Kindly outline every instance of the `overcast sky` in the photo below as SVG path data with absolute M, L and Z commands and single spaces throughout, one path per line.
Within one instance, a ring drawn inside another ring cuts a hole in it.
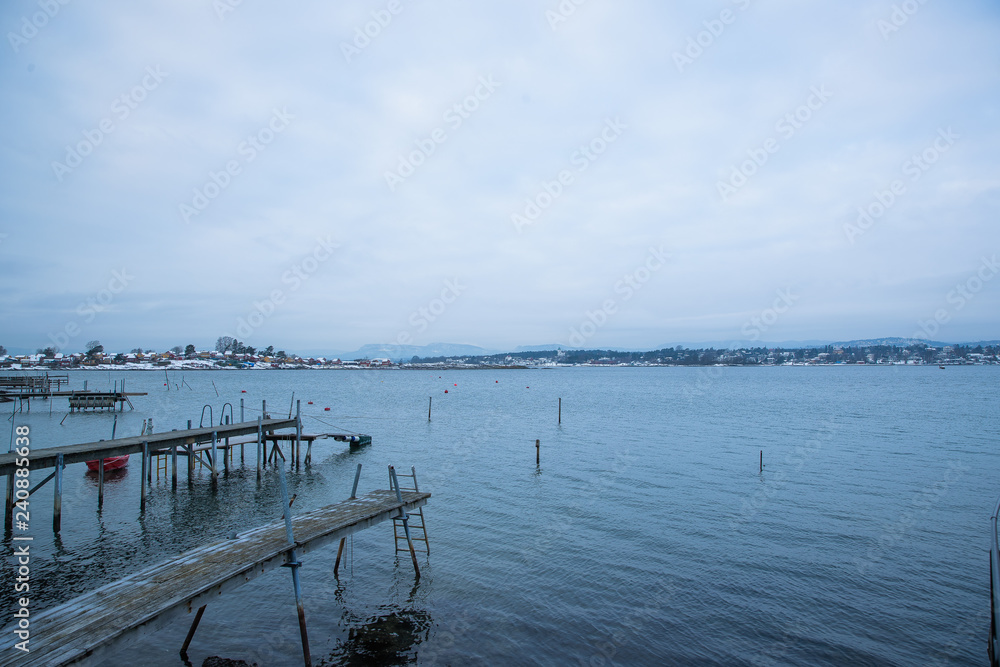
M 586 0 L 477 2 L 304 2 L 286 6 L 247 0 L 191 0 L 154 3 L 16 0 L 0 8 L 3 31 L 0 220 L 0 342 L 10 348 L 56 345 L 69 353 L 98 338 L 109 348 L 211 346 L 220 334 L 295 351 L 352 350 L 366 343 L 468 343 L 501 349 L 539 343 L 600 347 L 652 348 L 678 341 L 843 339 L 919 335 L 957 341 L 1000 338 L 998 259 L 1000 10 L 995 2 L 738 0 L 674 2 Z

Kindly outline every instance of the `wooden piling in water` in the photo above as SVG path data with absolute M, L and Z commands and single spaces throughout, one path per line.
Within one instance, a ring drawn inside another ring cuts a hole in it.
M 104 459 L 100 458 L 98 461 L 98 481 L 99 485 L 98 504 L 99 509 L 103 508 L 104 490 Z M 146 477 L 143 474 L 143 479 Z
M 147 474 L 149 467 L 149 459 L 148 442 L 143 442 L 142 461 L 142 470 L 140 495 L 140 510 L 141 512 L 145 510 L 146 501 L 147 479 Z
M 63 455 L 59 454 L 57 458 L 54 483 L 55 485 L 53 511 L 53 529 L 55 533 L 60 533 L 61 527 L 62 482 Z
M 536 450 L 536 465 L 540 465 L 540 440 L 536 438 L 536 444 L 535 442 Z
M 432 399 L 432 397 L 429 397 L 428 414 L 428 421 L 431 421 Z
M 558 424 L 561 424 L 561 396 L 558 400 Z
M 762 450 L 760 450 L 760 469 L 759 467 L 760 472 L 762 472 L 763 464 L 762 459 L 763 461 L 763 457 Z
M 217 484 L 218 476 L 218 460 L 217 441 L 218 439 L 217 432 L 213 431 L 212 436 L 212 444 L 211 476 L 213 485 Z
M 171 448 L 172 474 L 172 489 L 176 491 L 177 485 L 177 446 L 175 445 Z
M 257 464 L 256 469 L 258 482 L 261 478 L 261 464 L 262 454 L 261 450 L 262 446 L 262 422 L 263 416 L 258 417 L 257 443 Z

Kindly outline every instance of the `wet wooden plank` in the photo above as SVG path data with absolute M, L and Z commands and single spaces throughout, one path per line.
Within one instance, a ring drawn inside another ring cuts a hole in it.
M 95 660 L 106 651 L 181 619 L 201 605 L 281 565 L 289 548 L 283 520 L 240 533 L 235 539 L 225 540 L 193 549 L 33 616 L 31 626 L 31 654 L 20 654 L 8 643 L 2 663 L 24 667 L 38 665 L 60 665 Z M 402 492 L 403 504 L 399 503 L 394 492 L 383 490 L 299 515 L 293 522 L 297 552 L 303 554 L 330 544 L 354 532 L 391 519 L 402 508 L 411 511 L 425 504 L 430 493 Z M 9 637 L 14 637 L 11 625 L 3 631 Z

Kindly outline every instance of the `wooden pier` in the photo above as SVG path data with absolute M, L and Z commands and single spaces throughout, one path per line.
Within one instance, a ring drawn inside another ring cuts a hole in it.
M 391 519 L 405 520 L 408 511 L 416 510 L 426 503 L 432 494 L 398 490 L 398 483 L 393 482 L 395 490 L 381 490 L 306 513 L 292 519 L 286 508 L 285 520 L 249 530 L 230 539 L 191 550 L 31 617 L 30 632 L 30 653 L 23 654 L 11 647 L 17 630 L 16 624 L 2 631 L 12 641 L 5 647 L 4 664 L 28 667 L 76 664 L 96 664 L 111 651 L 177 621 L 194 612 L 196 616 L 182 651 L 189 645 L 208 602 L 277 567 L 290 566 L 295 580 L 305 663 L 311 665 L 296 572 L 299 565 L 296 554 L 314 551 L 363 529 Z M 396 478 L 390 467 L 390 479 Z
M 228 437 L 257 434 L 257 442 L 261 442 L 267 432 L 287 428 L 296 428 L 296 435 L 301 435 L 301 423 L 298 418 L 286 419 L 260 419 L 256 421 L 142 435 L 133 437 L 39 449 L 33 449 L 28 457 L 31 471 L 56 468 L 50 475 L 29 490 L 29 495 L 35 493 L 50 480 L 55 479 L 55 493 L 53 527 L 57 533 L 61 528 L 61 512 L 62 475 L 66 464 L 99 460 L 99 473 L 98 505 L 102 505 L 104 481 L 103 459 L 140 453 L 142 460 L 140 507 L 145 508 L 147 484 L 151 477 L 151 456 L 157 453 L 169 453 L 173 462 L 172 479 L 176 486 L 178 470 L 177 457 L 186 455 L 188 460 L 187 473 L 189 481 L 193 480 L 195 463 L 200 457 L 195 448 L 198 444 L 211 443 L 209 459 L 206 464 L 211 468 L 213 483 L 217 480 L 220 470 L 217 446 Z M 5 511 L 5 530 L 9 532 L 12 525 L 15 494 L 14 476 L 17 456 L 14 452 L 0 454 L 0 476 L 7 475 L 7 485 Z M 257 468 L 260 477 L 262 447 L 258 447 Z M 225 455 L 221 461 L 228 466 Z

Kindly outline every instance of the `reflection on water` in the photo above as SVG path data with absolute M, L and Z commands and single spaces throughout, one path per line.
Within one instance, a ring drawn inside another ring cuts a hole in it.
M 415 647 L 428 638 L 432 622 L 431 616 L 427 611 L 412 609 L 396 609 L 390 606 L 382 606 L 380 611 L 390 610 L 362 620 L 345 610 L 343 621 L 349 626 L 347 639 L 340 641 L 330 656 L 317 664 L 326 666 L 401 665 L 416 663 Z

